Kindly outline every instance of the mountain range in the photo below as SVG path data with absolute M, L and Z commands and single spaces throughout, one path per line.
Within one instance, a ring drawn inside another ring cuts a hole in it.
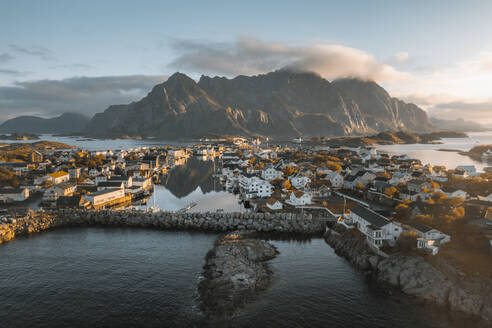
M 202 76 L 198 82 L 181 73 L 175 73 L 166 81 L 157 85 L 141 100 L 125 105 L 111 106 L 102 113 L 96 114 L 88 124 L 87 133 L 93 136 L 131 136 L 173 138 L 194 138 L 208 136 L 241 135 L 259 135 L 275 137 L 314 136 L 338 136 L 369 133 L 391 130 L 406 130 L 414 132 L 426 132 L 434 129 L 425 111 L 413 104 L 408 104 L 389 95 L 384 89 L 374 82 L 355 79 L 342 79 L 330 82 L 313 73 L 296 72 L 280 70 L 256 76 L 239 76 L 232 79 Z
M 342 136 L 402 130 L 419 133 L 429 132 L 434 129 L 425 111 L 413 104 L 406 103 L 389 95 L 387 91 L 374 82 L 355 79 L 340 79 L 331 82 L 314 73 L 280 70 L 254 76 L 239 76 L 232 78 L 202 76 L 198 82 L 182 73 L 175 73 L 166 81 L 157 85 L 142 99 L 125 105 L 112 105 L 103 112 L 95 114 L 84 129 L 84 134 L 95 137 L 154 137 L 167 139 L 208 137 L 234 135 L 279 137 Z M 64 125 L 64 130 L 80 131 L 82 125 Z M 11 120 L 4 123 L 0 128 L 16 126 Z M 30 121 L 24 118 L 23 128 L 27 126 Z M 29 129 L 20 132 L 31 132 L 40 130 Z M 30 124 L 34 127 L 38 124 Z
M 440 119 L 432 117 L 430 122 L 437 128 L 443 130 L 457 131 L 466 132 L 482 132 L 490 129 L 478 123 L 472 121 L 468 121 L 463 119 L 453 119 L 455 120 Z
M 6 121 L 0 125 L 0 133 L 33 133 L 41 134 L 45 133 L 50 134 L 80 133 L 86 130 L 89 118 L 81 114 L 75 113 L 65 113 L 53 118 L 44 118 L 33 116 L 20 116 Z

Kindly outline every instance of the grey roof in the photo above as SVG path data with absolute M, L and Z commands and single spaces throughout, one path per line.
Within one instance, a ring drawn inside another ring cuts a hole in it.
M 354 213 L 370 223 L 372 225 L 376 227 L 380 228 L 389 223 L 390 223 L 390 220 L 383 216 L 367 208 L 360 206 L 358 206 L 350 210 Z
M 420 232 L 425 233 L 433 229 L 433 228 L 429 226 L 422 223 L 414 222 L 413 223 L 409 225 Z
M 24 188 L 1 188 L 0 190 L 0 194 L 17 194 L 21 193 L 26 189 Z
M 121 190 L 123 189 L 108 189 L 106 190 L 102 190 L 93 192 L 87 195 L 90 196 L 97 196 L 102 195 L 108 193 L 110 193 Z
M 101 181 L 103 182 L 99 182 L 97 186 L 100 187 L 121 187 L 121 186 L 123 183 L 123 181 Z

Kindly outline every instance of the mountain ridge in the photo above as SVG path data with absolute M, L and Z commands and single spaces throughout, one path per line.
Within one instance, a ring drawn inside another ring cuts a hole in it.
M 453 119 L 455 120 L 447 119 L 442 119 L 434 117 L 431 117 L 430 120 L 433 125 L 438 129 L 455 131 L 470 132 L 483 132 L 491 129 L 480 124 L 475 122 L 462 119 Z
M 43 118 L 36 116 L 23 115 L 7 120 L 0 125 L 0 133 L 40 133 L 38 134 L 47 133 L 55 134 L 74 133 L 79 133 L 84 131 L 90 119 L 82 114 L 67 112 L 52 118 Z
M 248 76 L 241 75 L 234 78 L 200 76 L 198 83 L 185 74 L 177 72 L 166 81 L 157 85 L 143 98 L 127 105 L 113 105 L 103 112 L 95 115 L 89 123 L 86 133 L 92 136 L 116 137 L 127 136 L 174 138 L 192 138 L 229 135 L 261 135 L 274 137 L 315 136 L 338 136 L 401 130 L 407 130 L 415 132 L 430 132 L 433 128 L 424 110 L 413 104 L 408 104 L 396 98 L 392 98 L 385 90 L 374 82 L 351 79 L 342 79 L 331 82 L 314 73 L 280 70 L 264 74 Z

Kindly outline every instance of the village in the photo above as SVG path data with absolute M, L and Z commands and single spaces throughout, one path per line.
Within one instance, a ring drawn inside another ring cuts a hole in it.
M 145 203 L 153 191 L 153 186 L 174 167 L 182 165 L 192 156 L 217 163 L 214 176 L 228 192 L 237 194 L 247 211 L 261 213 L 309 213 L 344 229 L 357 231 L 373 250 L 380 253 L 417 250 L 436 255 L 443 244 L 455 242 L 462 248 L 469 244 L 481 249 L 492 244 L 492 174 L 478 172 L 474 166 L 460 166 L 450 169 L 440 166 L 423 165 L 420 161 L 401 155 L 392 156 L 378 151 L 373 147 L 332 147 L 317 143 L 302 143 L 302 139 L 286 145 L 261 145 L 261 141 L 242 138 L 230 138 L 222 141 L 208 141 L 188 147 L 144 147 L 122 150 L 91 151 L 64 145 L 38 147 L 22 156 L 4 153 L 0 167 L 2 183 L 0 198 L 4 208 L 29 203 L 29 199 L 38 198 L 41 209 L 80 208 L 96 210 L 109 208 L 122 209 Z

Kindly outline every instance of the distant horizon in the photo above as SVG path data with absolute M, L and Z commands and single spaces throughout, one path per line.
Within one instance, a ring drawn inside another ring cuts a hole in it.
M 161 81 L 157 83 L 146 91 L 150 92 L 154 86 L 166 82 L 169 78 L 171 76 L 175 74 L 183 74 L 189 77 L 197 83 L 203 75 L 212 78 L 225 78 L 230 80 L 242 76 L 247 76 L 251 77 L 255 76 L 264 75 L 274 72 L 281 71 L 290 71 L 289 67 L 283 67 L 269 72 L 247 75 L 241 74 L 231 77 L 220 75 L 215 75 L 211 74 L 209 75 L 201 74 L 199 78 L 194 78 L 185 73 L 178 71 L 175 72 L 169 76 L 163 77 Z M 53 119 L 65 114 L 78 114 L 90 119 L 96 114 L 104 112 L 107 108 L 107 107 L 93 113 L 82 113 L 78 111 L 66 111 L 50 115 L 50 116 L 35 114 L 21 114 L 7 118 L 3 120 L 0 120 L 0 124 L 19 117 L 36 117 L 46 119 Z M 461 117 L 452 119 L 439 117 L 440 116 L 434 116 L 426 110 L 429 119 L 437 119 L 445 121 L 451 121 L 462 120 L 466 122 L 471 122 L 479 124 L 484 128 L 488 128 L 492 129 L 492 125 L 483 124 L 483 123 L 465 119 Z M 342 79 L 357 79 L 362 81 L 373 82 L 377 83 L 379 85 L 375 80 L 358 77 L 346 77 L 336 78 L 329 80 L 325 78 L 315 71 L 309 71 L 307 70 L 303 71 L 297 70 L 297 73 L 313 74 L 318 75 L 330 82 Z M 145 92 L 142 96 L 138 96 L 134 99 L 129 101 L 128 103 L 138 101 L 145 96 Z M 85 79 L 85 76 L 79 76 L 78 77 L 74 77 L 71 79 Z M 125 105 L 122 103 L 115 103 L 108 106 L 108 107 L 112 105 Z

